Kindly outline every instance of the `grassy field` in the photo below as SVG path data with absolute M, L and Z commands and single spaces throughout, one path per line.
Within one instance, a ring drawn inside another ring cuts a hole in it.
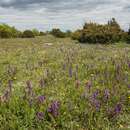
M 113 45 L 92 45 L 78 44 L 68 38 L 64 39 L 57 39 L 51 36 L 46 36 L 42 37 L 38 37 L 34 39 L 18 39 L 0 40 L 0 130 L 125 130 L 130 129 L 130 46 L 124 43 L 120 43 Z

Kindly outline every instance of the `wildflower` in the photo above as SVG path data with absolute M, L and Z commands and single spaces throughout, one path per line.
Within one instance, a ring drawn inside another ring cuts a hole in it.
M 128 85 L 128 89 L 130 89 L 130 85 Z
M 63 70 L 66 70 L 66 64 L 63 64 Z
M 94 104 L 97 111 L 100 109 L 100 102 L 97 100 L 95 100 Z
M 101 105 L 99 100 L 97 99 L 96 99 L 99 93 L 99 91 L 97 89 L 92 95 L 90 98 L 90 101 L 97 111 L 99 110 Z
M 13 79 L 16 80 L 18 78 L 14 77 Z
M 73 76 L 72 67 L 69 67 L 69 77 L 72 77 Z
M 128 66 L 130 69 L 130 63 L 129 61 Z
M 115 107 L 114 109 L 114 113 L 117 114 L 119 114 L 120 113 L 122 109 L 122 105 L 118 103 Z
M 38 103 L 42 103 L 41 104 L 45 101 L 46 97 L 44 96 L 38 96 L 37 100 L 38 98 Z
M 44 116 L 44 113 L 42 112 L 37 112 L 36 115 L 38 119 L 39 120 L 43 120 Z
M 125 127 L 121 124 L 119 124 L 119 127 L 121 128 Z
M 59 114 L 58 110 L 59 112 L 60 103 L 58 101 L 53 101 L 49 108 L 48 109 L 49 114 L 50 113 L 55 117 L 57 117 Z
M 127 98 L 130 99 L 130 96 Z
M 93 75 L 95 74 L 91 74 L 91 77 L 95 76 Z
M 98 97 L 99 92 L 97 89 L 92 95 L 92 98 L 96 99 L 97 95 Z
M 90 100 L 91 104 L 94 106 L 97 111 L 100 109 L 100 101 L 95 98 L 91 97 Z

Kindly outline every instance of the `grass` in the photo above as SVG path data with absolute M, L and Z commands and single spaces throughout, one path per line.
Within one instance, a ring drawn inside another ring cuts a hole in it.
M 130 128 L 130 99 L 128 98 L 130 95 L 130 46 L 124 43 L 118 43 L 114 45 L 87 45 L 75 44 L 76 42 L 68 38 L 58 39 L 51 36 L 46 36 L 42 37 L 38 37 L 33 39 L 18 39 L 0 40 L 0 130 L 120 130 L 118 129 L 125 130 Z M 52 43 L 52 45 L 48 45 L 47 43 Z

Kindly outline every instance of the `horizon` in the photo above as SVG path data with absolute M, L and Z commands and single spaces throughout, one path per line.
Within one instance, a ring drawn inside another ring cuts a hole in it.
M 61 0 L 63 1 L 57 0 L 36 0 L 38 1 L 32 0 L 2 0 L 0 2 L 0 23 L 5 23 L 15 27 L 20 30 L 31 29 L 36 28 L 41 31 L 47 31 L 52 29 L 53 28 L 59 28 L 63 31 L 70 30 L 74 30 L 82 28 L 82 25 L 86 22 L 91 22 L 89 21 L 96 22 L 102 24 L 106 23 L 107 21 L 113 17 L 115 18 L 120 25 L 122 29 L 127 30 L 129 26 L 130 22 L 130 1 L 128 0 L 119 0 L 121 1 L 115 0 L 81 0 L 83 1 L 74 0 L 68 1 L 70 0 Z

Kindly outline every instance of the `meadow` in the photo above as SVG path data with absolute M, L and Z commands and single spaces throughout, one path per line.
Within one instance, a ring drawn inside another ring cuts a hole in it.
M 81 44 L 69 38 L 56 38 L 50 35 L 46 36 L 27 39 L 25 38 L 21 39 L 19 38 L 13 39 L 0 39 L 0 130 L 125 130 L 130 129 L 130 45 L 123 43 L 116 43 L 111 45 L 89 44 Z

